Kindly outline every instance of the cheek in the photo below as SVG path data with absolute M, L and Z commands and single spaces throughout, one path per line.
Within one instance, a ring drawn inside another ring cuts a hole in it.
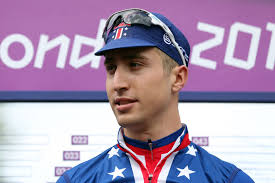
M 167 109 L 168 104 L 169 100 L 169 96 L 166 91 L 164 91 L 158 87 L 154 89 L 152 87 L 151 90 L 147 90 L 147 91 L 143 93 L 143 98 L 141 107 L 142 115 L 140 115 L 146 118 L 153 118 L 163 113 L 163 111 L 166 111 Z
M 166 80 L 167 79 L 162 77 L 152 78 L 153 77 L 145 79 L 140 83 L 141 89 L 141 94 L 142 94 L 144 99 L 146 99 L 144 102 L 148 103 L 150 106 L 150 103 L 156 103 L 160 102 L 160 104 L 162 100 L 166 100 L 167 97 L 169 97 L 170 90 L 169 87 L 170 87 L 168 81 Z
M 106 79 L 105 85 L 107 94 L 109 98 L 109 94 L 111 90 L 111 83 L 109 79 Z
M 109 102 L 110 105 L 113 111 L 114 111 L 114 107 L 111 103 L 110 101 L 114 100 L 112 98 L 113 94 L 114 95 L 112 91 L 114 91 L 110 88 L 112 87 L 110 81 L 109 83 L 106 79 L 105 87 L 106 85 L 106 91 Z

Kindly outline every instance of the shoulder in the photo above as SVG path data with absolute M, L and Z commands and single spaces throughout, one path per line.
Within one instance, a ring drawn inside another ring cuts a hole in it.
M 243 182 L 248 183 L 255 183 L 248 175 L 241 170 L 240 170 L 232 180 L 230 183 L 245 183 Z
M 209 167 L 215 167 L 221 169 L 227 169 L 227 171 L 232 171 L 237 169 L 237 167 L 236 166 L 232 164 L 222 160 L 215 156 L 216 155 L 211 154 L 203 148 L 195 144 L 194 145 L 198 152 L 198 153 L 202 166 L 207 169 Z
M 85 180 L 95 180 L 92 182 L 96 182 L 97 176 L 98 171 L 102 170 L 104 164 L 108 163 L 108 154 L 112 148 L 117 148 L 116 145 L 114 146 L 109 148 L 95 157 L 78 165 L 67 171 L 61 176 L 57 183 L 78 183 L 85 182 Z
M 195 144 L 192 144 L 196 147 L 200 159 L 201 165 L 204 171 L 208 178 L 212 180 L 212 182 L 219 182 L 238 183 L 245 182 L 249 183 L 253 183 L 253 180 L 246 174 L 241 170 L 234 165 L 228 162 L 222 160 L 212 154 L 211 154 L 201 147 Z

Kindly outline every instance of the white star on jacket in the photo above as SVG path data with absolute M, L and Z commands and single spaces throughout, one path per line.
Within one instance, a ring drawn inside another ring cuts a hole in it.
M 180 171 L 179 175 L 177 176 L 179 177 L 184 176 L 188 178 L 190 181 L 190 174 L 194 173 L 196 172 L 191 170 L 188 168 L 188 164 L 184 169 L 178 168 L 176 169 Z
M 112 158 L 114 155 L 119 156 L 118 151 L 119 151 L 118 147 L 117 149 L 113 147 L 108 153 L 109 156 L 108 159 Z
M 188 152 L 185 154 L 189 154 L 195 156 L 196 156 L 197 149 L 194 148 L 194 146 L 188 146 Z
M 108 174 L 113 176 L 112 179 L 113 181 L 116 177 L 120 176 L 118 177 L 123 177 L 124 179 L 124 176 L 122 172 L 127 168 L 124 168 L 120 169 L 116 167 L 118 166 L 115 166 L 115 170 L 112 172 L 108 173 Z

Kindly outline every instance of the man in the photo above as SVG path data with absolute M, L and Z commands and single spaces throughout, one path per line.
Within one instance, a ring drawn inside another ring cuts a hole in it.
M 111 107 L 121 128 L 118 135 L 118 144 L 114 146 L 92 159 L 79 165 L 64 173 L 57 183 L 103 183 L 112 182 L 143 183 L 172 182 L 219 183 L 253 183 L 252 179 L 242 171 L 230 163 L 225 162 L 210 154 L 200 147 L 189 141 L 186 125 L 181 123 L 178 107 L 178 94 L 187 81 L 188 71 L 187 69 L 190 51 L 189 43 L 181 32 L 164 16 L 138 9 L 128 9 L 113 14 L 107 21 L 103 35 L 106 45 L 95 54 L 104 56 L 107 75 L 106 82 L 106 89 Z

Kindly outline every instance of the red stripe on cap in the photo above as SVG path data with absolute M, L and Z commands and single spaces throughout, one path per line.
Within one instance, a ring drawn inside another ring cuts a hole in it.
M 118 25 L 119 26 L 114 27 L 114 29 L 121 28 L 122 27 L 131 26 L 131 24 L 126 24 L 123 22 Z
M 123 29 L 124 28 L 119 28 L 116 33 L 115 39 L 120 39 L 122 35 Z

